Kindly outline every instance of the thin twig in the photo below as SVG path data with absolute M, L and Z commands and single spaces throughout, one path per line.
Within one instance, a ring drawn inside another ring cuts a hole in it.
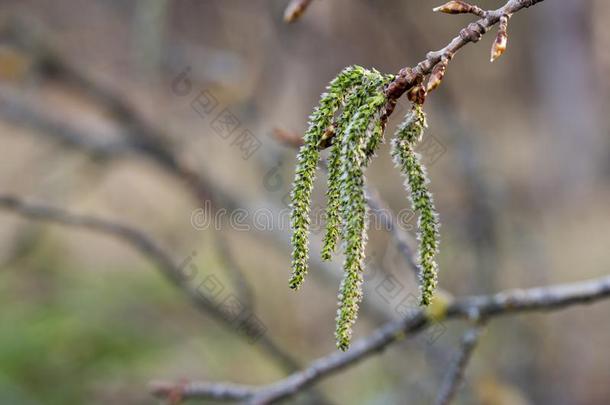
M 394 110 L 398 99 L 406 92 L 421 83 L 425 76 L 429 75 L 437 64 L 442 61 L 450 61 L 459 50 L 468 43 L 475 43 L 496 24 L 501 20 L 502 16 L 511 15 L 525 8 L 528 8 L 545 0 L 509 0 L 505 5 L 495 10 L 486 11 L 483 18 L 471 23 L 464 28 L 460 30 L 459 34 L 454 38 L 443 48 L 436 51 L 431 51 L 426 54 L 426 58 L 413 67 L 406 67 L 400 70 L 395 80 L 388 85 L 385 92 L 388 102 L 382 115 L 382 122 L 385 123 Z
M 225 384 L 194 383 L 182 385 L 181 392 L 184 398 L 205 398 L 222 391 L 224 399 L 245 400 L 258 404 L 272 403 L 294 395 L 323 379 L 372 355 L 381 352 L 391 344 L 419 332 L 432 325 L 434 321 L 427 317 L 424 309 L 416 309 L 408 316 L 400 320 L 388 323 L 375 331 L 369 336 L 354 343 L 348 352 L 334 352 L 315 361 L 307 368 L 279 381 L 262 387 L 250 386 L 240 386 L 235 390 Z M 580 304 L 587 304 L 610 298 L 610 275 L 587 281 L 521 290 L 511 290 L 487 296 L 477 296 L 458 299 L 448 306 L 445 319 L 472 319 L 474 313 L 482 320 L 504 315 L 535 311 L 552 311 Z M 152 387 L 153 394 L 163 397 L 177 386 L 170 382 L 155 382 Z
M 478 325 L 467 330 L 463 335 L 459 351 L 451 365 L 441 387 L 435 403 L 438 405 L 449 405 L 454 398 L 463 380 L 465 371 L 468 364 L 477 345 L 482 332 L 483 325 Z
M 250 310 L 254 311 L 255 307 L 255 295 L 252 287 L 237 261 L 232 253 L 228 242 L 225 235 L 221 232 L 217 232 L 215 239 L 216 250 L 219 255 L 223 265 L 223 267 L 227 272 L 233 283 L 235 288 L 237 291 L 240 298 Z
M 423 77 L 431 73 L 434 66 L 444 58 L 451 60 L 456 53 L 464 46 L 469 43 L 477 43 L 488 30 L 499 22 L 502 16 L 507 15 L 511 15 L 521 10 L 532 6 L 545 0 L 509 0 L 505 5 L 495 10 L 486 11 L 485 16 L 463 28 L 459 33 L 450 43 L 440 50 L 429 52 L 424 60 L 420 62 L 413 68 L 408 67 L 401 70 L 398 76 L 387 88 L 386 94 L 390 100 L 397 100 L 405 92 L 421 81 Z

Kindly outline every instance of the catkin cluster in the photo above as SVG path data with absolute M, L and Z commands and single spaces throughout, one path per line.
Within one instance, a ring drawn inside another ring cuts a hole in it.
M 338 348 L 346 351 L 351 341 L 352 327 L 356 319 L 361 300 L 367 230 L 367 206 L 364 188 L 364 171 L 383 138 L 382 111 L 387 101 L 384 91 L 385 86 L 394 79 L 394 75 L 383 75 L 375 70 L 369 70 L 354 65 L 345 69 L 329 84 L 318 105 L 310 117 L 309 126 L 299 153 L 294 184 L 291 195 L 292 205 L 291 223 L 293 232 L 292 275 L 289 284 L 292 289 L 299 289 L 308 270 L 308 242 L 310 219 L 310 200 L 322 146 L 332 142 L 328 162 L 327 219 L 321 255 L 324 260 L 330 260 L 340 238 L 345 258 L 343 265 L 344 275 L 340 288 L 335 334 Z M 436 265 L 434 257 L 438 249 L 438 222 L 431 195 L 427 189 L 428 180 L 419 158 L 413 148 L 422 135 L 426 123 L 421 106 L 415 106 L 397 132 L 393 147 L 394 158 L 407 178 L 413 207 L 420 212 L 419 229 L 420 248 L 419 252 L 422 304 L 429 304 L 436 282 Z

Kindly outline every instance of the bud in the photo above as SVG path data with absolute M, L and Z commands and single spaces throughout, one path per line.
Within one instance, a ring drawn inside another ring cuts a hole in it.
M 441 12 L 449 14 L 458 14 L 471 13 L 483 18 L 486 17 L 486 12 L 478 6 L 472 5 L 463 1 L 459 0 L 453 0 L 448 2 L 441 6 L 437 7 L 432 10 L 435 12 Z
M 447 64 L 446 60 L 440 62 L 435 65 L 429 77 L 427 85 L 427 92 L 430 92 L 438 87 L 441 83 L 445 74 Z
M 284 21 L 287 23 L 291 23 L 297 20 L 305 11 L 308 6 L 312 0 L 292 0 L 285 10 L 284 17 Z
M 426 90 L 423 85 L 419 85 L 412 88 L 411 89 L 407 94 L 407 98 L 413 103 L 419 105 L 423 105 L 425 101 L 426 95 Z
M 498 34 L 495 39 L 491 51 L 491 56 L 490 61 L 493 62 L 497 59 L 503 54 L 506 49 L 507 45 L 507 38 L 508 40 L 507 34 L 502 32 L 498 32 Z
M 500 19 L 500 23 L 498 32 L 491 49 L 491 56 L 490 61 L 493 62 L 501 56 L 505 51 L 507 47 L 508 33 L 507 35 L 508 19 L 508 15 L 503 15 Z
M 449 14 L 458 14 L 469 13 L 473 10 L 473 6 L 463 1 L 459 0 L 453 0 L 444 4 L 433 9 L 434 12 L 441 12 Z

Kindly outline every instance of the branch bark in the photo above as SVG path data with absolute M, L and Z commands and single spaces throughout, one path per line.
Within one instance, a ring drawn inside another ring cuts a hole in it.
M 460 349 L 453 362 L 441 386 L 440 391 L 436 400 L 436 405 L 449 405 L 454 398 L 464 378 L 465 370 L 477 345 L 482 332 L 483 325 L 479 325 L 467 330 L 462 338 Z
M 470 24 L 461 30 L 458 35 L 451 40 L 448 45 L 441 49 L 436 51 L 429 52 L 424 60 L 420 61 L 414 68 L 406 67 L 401 70 L 395 80 L 387 86 L 386 95 L 389 100 L 386 107 L 385 120 L 392 113 L 397 100 L 407 91 L 420 83 L 426 75 L 430 74 L 435 66 L 444 59 L 451 60 L 456 53 L 465 45 L 478 42 L 482 37 L 486 33 L 495 25 L 499 22 L 502 16 L 507 15 L 511 15 L 525 8 L 528 8 L 545 0 L 509 0 L 505 5 L 495 10 L 486 11 L 485 16 Z
M 427 316 L 425 310 L 417 309 L 410 315 L 398 321 L 388 323 L 367 337 L 355 342 L 348 352 L 335 352 L 312 362 L 309 367 L 274 383 L 260 387 L 251 386 L 203 383 L 192 383 L 180 386 L 169 382 L 157 382 L 152 384 L 152 391 L 156 396 L 165 397 L 179 388 L 183 398 L 206 398 L 247 401 L 253 404 L 267 404 L 293 396 L 310 386 L 332 375 L 345 368 L 353 365 L 372 355 L 379 353 L 393 343 L 420 332 L 432 324 L 434 320 Z M 504 315 L 537 311 L 553 311 L 580 304 L 587 304 L 610 298 L 610 275 L 582 282 L 521 290 L 511 290 L 487 296 L 468 297 L 456 300 L 448 306 L 444 319 L 477 319 L 481 321 Z

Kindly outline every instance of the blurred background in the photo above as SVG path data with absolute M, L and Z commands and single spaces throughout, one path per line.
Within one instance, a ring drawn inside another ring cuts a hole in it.
M 287 0 L 105 0 L 1 0 L 0 9 L 0 193 L 131 226 L 144 233 L 193 276 L 191 280 L 215 307 L 232 304 L 241 310 L 237 322 L 224 322 L 194 307 L 184 293 L 167 282 L 151 259 L 113 235 L 22 218 L 3 208 L 0 214 L 0 402 L 8 404 L 159 404 L 149 393 L 148 383 L 155 379 L 229 381 L 247 384 L 271 383 L 297 366 L 270 348 L 271 340 L 301 365 L 334 350 L 334 323 L 341 257 L 323 266 L 318 258 L 320 233 L 314 232 L 309 279 L 297 294 L 288 289 L 290 251 L 286 204 L 297 152 L 272 135 L 278 129 L 299 135 L 324 86 L 345 66 L 357 64 L 390 73 L 420 61 L 427 51 L 443 47 L 472 17 L 434 14 L 429 1 L 373 0 L 315 1 L 301 20 L 288 26 L 281 20 Z M 440 287 L 456 296 L 581 280 L 607 274 L 610 263 L 610 118 L 608 112 L 610 89 L 610 6 L 604 0 L 552 0 L 519 13 L 510 21 L 508 51 L 495 64 L 488 63 L 493 34 L 459 52 L 451 63 L 442 86 L 427 99 L 429 137 L 421 151 L 427 164 L 442 225 Z M 610 402 L 609 302 L 552 313 L 503 318 L 491 322 L 468 370 L 458 404 L 604 404 Z M 449 321 L 319 383 L 315 392 L 295 397 L 296 403 L 317 403 L 321 396 L 335 404 L 423 404 L 432 402 L 466 325 Z M 399 314 L 397 307 L 417 293 L 417 281 L 386 230 L 371 229 L 365 296 L 355 333 L 357 339 Z M 367 174 L 369 181 L 411 234 L 415 223 L 398 171 L 392 166 L 386 141 Z M 325 175 L 318 176 L 313 207 L 324 207 Z M 403 102 L 389 124 L 386 140 L 408 106 Z M 244 316 L 257 321 L 254 331 L 239 327 Z M 481 0 L 481 8 L 498 8 L 504 1 Z

